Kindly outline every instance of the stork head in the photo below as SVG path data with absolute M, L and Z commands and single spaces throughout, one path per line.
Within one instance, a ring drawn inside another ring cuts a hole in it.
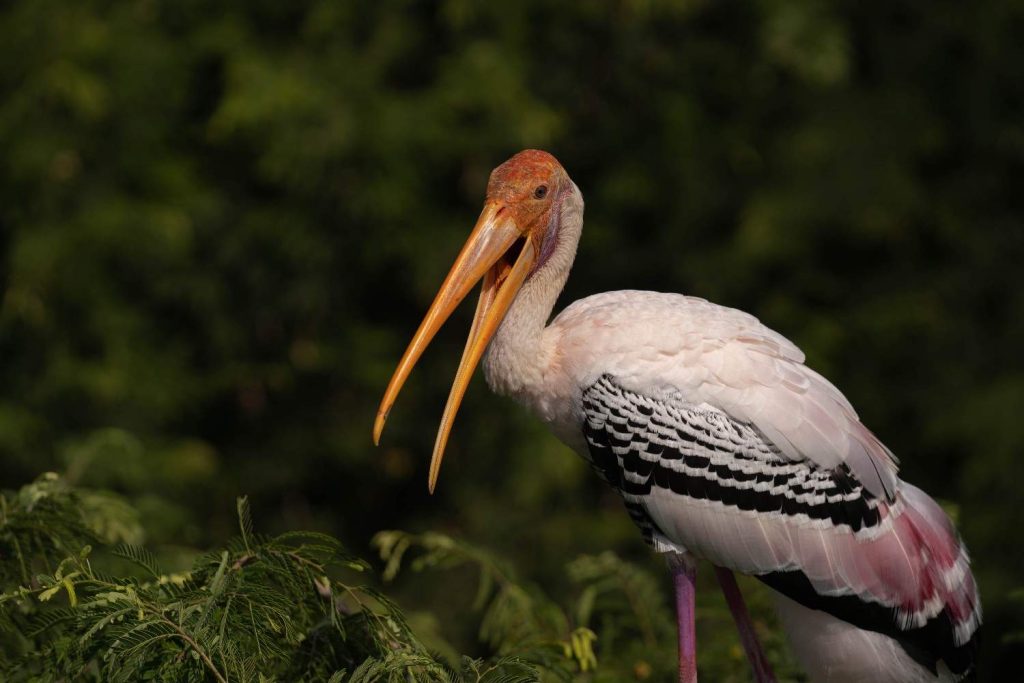
M 574 186 L 559 162 L 546 151 L 524 150 L 491 171 L 484 207 L 475 226 L 393 374 L 378 410 L 374 427 L 374 444 L 378 443 L 389 412 L 408 375 L 436 333 L 477 282 L 483 282 L 469 337 L 446 405 L 433 450 L 428 486 L 433 493 L 451 426 L 476 366 L 523 284 L 547 259 L 557 241 L 561 200 Z

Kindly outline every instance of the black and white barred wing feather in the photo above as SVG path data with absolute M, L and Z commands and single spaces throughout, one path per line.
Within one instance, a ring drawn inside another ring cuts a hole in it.
M 601 476 L 620 491 L 633 518 L 651 543 L 662 550 L 687 550 L 718 565 L 755 576 L 789 598 L 813 610 L 822 610 L 857 627 L 891 636 L 916 661 L 934 671 L 940 660 L 954 673 L 966 672 L 973 664 L 973 637 L 980 621 L 980 604 L 966 553 L 946 515 L 924 492 L 893 477 L 879 476 L 869 488 L 846 460 L 825 458 L 825 464 L 801 456 L 799 449 L 787 453 L 752 420 L 741 420 L 708 403 L 695 405 L 662 393 L 656 398 L 623 388 L 614 376 L 604 375 L 583 392 L 584 431 L 592 464 Z
M 585 372 L 573 371 L 582 389 L 590 386 L 604 373 L 616 377 L 620 385 L 654 399 L 682 400 L 690 406 L 706 403 L 720 409 L 734 419 L 752 426 L 784 457 L 795 462 L 807 460 L 830 469 L 844 464 L 872 494 L 892 499 L 897 479 L 896 458 L 860 421 L 854 408 L 838 389 L 818 373 L 804 365 L 804 353 L 789 340 L 761 324 L 754 316 L 693 297 L 649 292 L 623 291 L 597 295 L 572 304 L 551 325 L 563 331 L 562 354 L 585 367 Z

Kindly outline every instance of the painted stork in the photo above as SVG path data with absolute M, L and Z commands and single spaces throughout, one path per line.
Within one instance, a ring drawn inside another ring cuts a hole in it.
M 608 292 L 576 301 L 546 325 L 572 265 L 583 225 L 583 196 L 557 160 L 546 152 L 526 149 L 492 171 L 482 214 L 394 373 L 376 417 L 375 444 L 400 388 L 433 336 L 475 284 L 484 281 L 469 336 L 443 415 L 429 469 L 429 488 L 433 492 L 451 426 L 472 374 L 482 357 L 486 381 L 495 392 L 512 397 L 531 410 L 617 490 L 648 544 L 668 555 L 674 578 L 679 626 L 680 681 L 696 681 L 694 606 L 695 557 L 713 564 L 758 681 L 774 680 L 754 635 L 732 572 L 753 575 L 775 592 L 780 618 L 797 657 L 814 681 L 928 682 L 961 680 L 972 673 L 982 608 L 966 550 L 949 519 L 927 494 L 898 478 L 895 457 L 861 421 L 842 393 L 804 363 L 804 355 L 794 344 L 746 313 L 682 295 L 640 291 Z

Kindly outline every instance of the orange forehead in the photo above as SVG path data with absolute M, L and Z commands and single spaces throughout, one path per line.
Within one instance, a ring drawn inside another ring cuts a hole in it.
M 561 165 L 554 156 L 547 152 L 540 150 L 525 150 L 518 153 L 492 171 L 488 185 L 487 195 L 491 197 L 512 195 L 528 189 L 532 191 L 532 186 L 537 183 L 549 181 L 553 176 L 564 172 Z

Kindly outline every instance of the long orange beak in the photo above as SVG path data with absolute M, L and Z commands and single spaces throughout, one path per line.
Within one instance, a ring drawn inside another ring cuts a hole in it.
M 398 394 L 416 363 L 437 332 L 476 283 L 483 278 L 483 284 L 469 336 L 445 407 L 432 454 L 428 484 L 429 491 L 433 493 L 452 424 L 477 364 L 536 260 L 536 249 L 528 235 L 518 226 L 503 202 L 491 200 L 486 203 L 473 231 L 461 251 L 392 376 L 377 412 L 373 433 L 374 443 L 378 445 L 385 422 Z

